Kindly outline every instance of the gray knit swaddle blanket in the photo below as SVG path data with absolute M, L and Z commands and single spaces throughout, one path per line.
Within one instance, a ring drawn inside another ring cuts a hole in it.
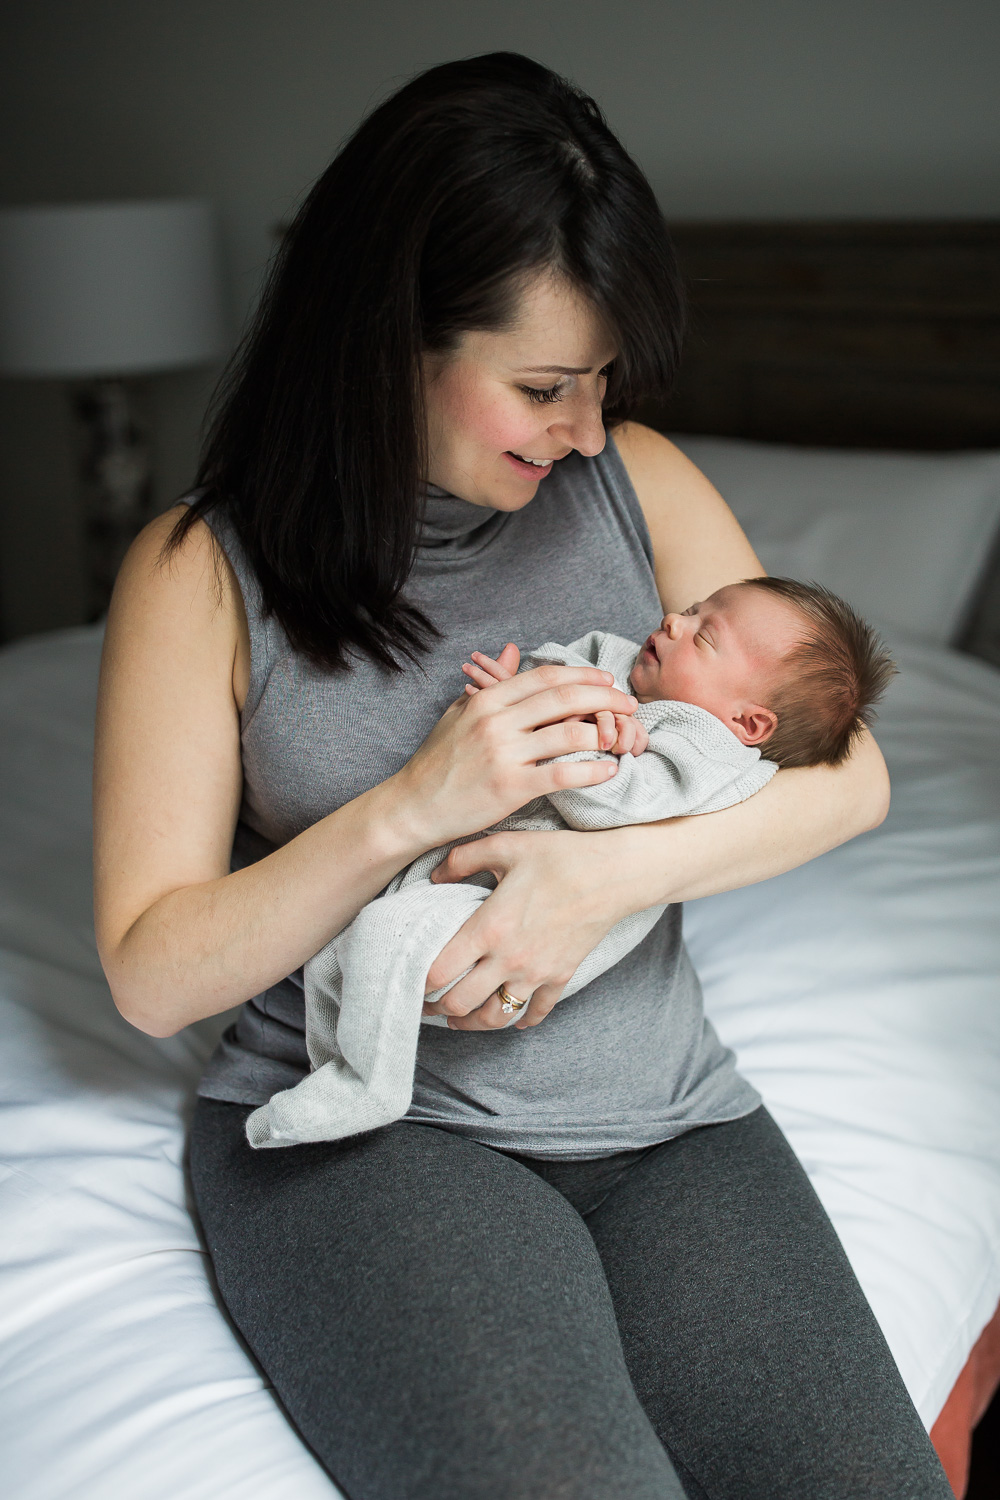
M 246 1128 L 248 1143 L 259 1148 L 345 1138 L 402 1119 L 410 1105 L 426 975 L 435 958 L 496 886 L 492 876 L 484 872 L 457 884 L 432 885 L 429 876 L 455 843 L 425 853 L 406 868 L 304 967 L 307 1048 L 313 1071 L 293 1088 L 279 1092 L 249 1116 Z M 474 838 L 500 831 L 598 830 L 724 809 L 762 789 L 778 769 L 704 709 L 687 703 L 663 700 L 639 705 L 635 715 L 649 733 L 649 746 L 641 756 L 620 756 L 616 777 L 597 786 L 559 791 L 537 799 Z M 521 670 L 548 662 L 608 670 L 625 693 L 638 645 L 596 630 L 567 647 L 548 642 L 526 656 Z M 665 908 L 657 905 L 621 919 L 583 960 L 563 992 L 568 998 L 619 961 L 650 932 Z M 603 752 L 578 752 L 561 760 L 613 758 Z M 425 997 L 439 1000 L 451 984 Z M 446 1026 L 444 1016 L 423 1021 Z

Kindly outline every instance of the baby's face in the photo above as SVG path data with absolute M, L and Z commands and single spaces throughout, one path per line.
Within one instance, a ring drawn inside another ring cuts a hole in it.
M 759 710 L 765 710 L 780 659 L 803 639 L 803 623 L 796 609 L 785 601 L 758 589 L 736 585 L 721 589 L 705 601 L 691 605 L 683 614 L 668 614 L 642 647 L 631 673 L 631 688 L 642 703 L 664 698 L 692 703 L 717 716 L 747 744 L 763 744 L 775 725 L 764 723 Z

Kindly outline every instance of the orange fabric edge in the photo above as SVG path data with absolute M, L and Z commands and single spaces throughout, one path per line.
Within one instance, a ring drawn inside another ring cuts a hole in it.
M 958 1500 L 963 1500 L 968 1482 L 973 1430 L 986 1411 L 1000 1385 L 1000 1305 L 984 1329 L 932 1429 L 930 1436 L 946 1474 Z

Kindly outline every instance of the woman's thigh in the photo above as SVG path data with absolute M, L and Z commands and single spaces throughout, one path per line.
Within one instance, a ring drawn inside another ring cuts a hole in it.
M 515 1160 L 442 1130 L 403 1123 L 347 1143 L 252 1151 L 242 1134 L 247 1109 L 203 1100 L 197 1108 L 190 1151 L 194 1192 L 222 1297 L 301 1435 L 352 1500 L 679 1500 L 683 1491 L 631 1385 L 600 1260 L 581 1218 L 559 1193 Z
M 692 1496 L 718 1500 L 953 1500 L 952 1492 L 835 1232 L 805 1173 L 772 1118 L 762 1108 L 743 1120 L 699 1129 L 653 1150 L 640 1160 L 586 1220 L 602 1259 L 634 1387 Z

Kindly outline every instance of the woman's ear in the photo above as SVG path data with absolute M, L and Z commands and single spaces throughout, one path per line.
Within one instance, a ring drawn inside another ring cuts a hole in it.
M 773 734 L 777 726 L 777 714 L 761 705 L 747 705 L 742 711 L 729 719 L 728 725 L 745 746 L 759 746 L 766 742 Z

